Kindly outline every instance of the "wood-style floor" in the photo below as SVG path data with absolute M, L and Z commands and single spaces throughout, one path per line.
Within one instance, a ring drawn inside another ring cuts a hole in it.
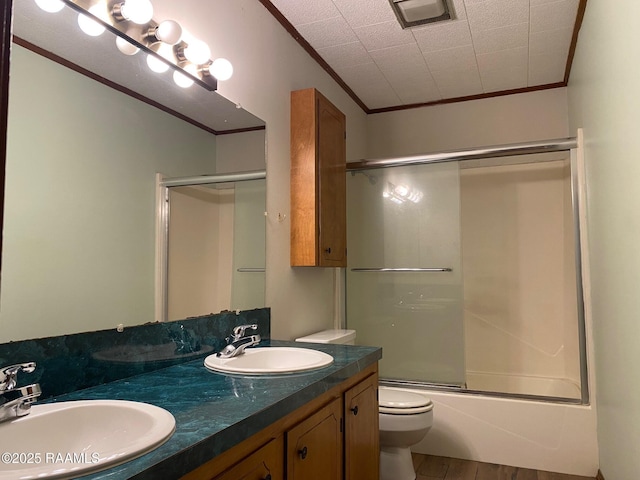
M 413 453 L 414 466 L 417 474 L 417 480 L 595 480 L 595 478 L 547 472 L 487 463 L 434 456 L 417 454 Z

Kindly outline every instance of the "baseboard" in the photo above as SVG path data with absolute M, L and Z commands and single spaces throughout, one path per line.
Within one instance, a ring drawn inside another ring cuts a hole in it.
M 596 478 L 596 480 L 605 480 L 603 475 L 601 471 L 599 470 L 598 470 Z

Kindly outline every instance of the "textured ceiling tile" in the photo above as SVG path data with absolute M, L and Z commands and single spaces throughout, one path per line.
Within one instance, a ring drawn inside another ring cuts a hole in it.
M 403 104 L 410 104 L 434 102 L 442 99 L 440 92 L 433 78 L 430 75 L 425 77 L 407 77 L 391 81 L 392 88 L 396 91 Z
M 373 24 L 396 21 L 395 15 L 388 0 L 369 0 L 365 9 L 360 2 L 355 2 L 352 0 L 333 0 L 335 5 L 352 28 L 356 28 Z
M 559 55 L 551 53 L 552 54 L 532 55 L 529 58 L 529 86 L 543 85 L 555 83 L 563 81 L 565 72 L 567 59 L 566 55 Z
M 440 51 L 424 53 L 424 57 L 431 72 L 438 70 L 446 70 L 453 69 L 458 71 L 462 70 L 477 69 L 477 65 L 475 53 L 472 46 L 470 45 Z
M 312 23 L 300 25 L 296 27 L 299 32 L 316 50 L 321 48 L 355 42 L 359 41 L 342 16 L 337 17 Z
M 372 51 L 368 54 L 381 69 L 386 74 L 385 70 L 392 70 L 400 67 L 417 65 L 426 70 L 425 60 L 420 50 L 416 44 L 410 44 Z
M 322 48 L 317 50 L 324 60 L 335 69 L 337 67 L 355 65 L 372 62 L 372 60 L 365 48 L 358 40 L 357 42 Z
M 349 66 L 343 66 L 335 70 L 341 78 L 351 85 L 351 81 L 355 85 L 363 82 L 379 86 L 385 86 L 389 89 L 389 83 L 378 67 L 374 62 Z
M 550 3 L 554 3 L 560 1 L 558 0 L 530 0 L 530 4 L 532 7 L 535 6 Z
M 502 70 L 490 70 L 480 71 L 483 88 L 485 93 L 517 89 L 526 87 L 528 80 L 528 70 L 527 66 L 526 66 Z
M 362 101 L 370 108 L 381 108 L 400 104 L 401 101 L 387 80 L 379 69 L 376 64 L 372 63 L 340 68 L 336 70 L 338 74 L 351 88 Z
M 487 30 L 474 30 L 472 35 L 474 47 L 477 54 L 482 54 L 520 47 L 526 47 L 529 42 L 529 23 L 522 23 L 495 29 Z
M 430 52 L 439 50 L 443 50 L 460 46 L 471 45 L 472 41 L 468 23 L 466 20 L 438 23 L 421 28 L 416 28 L 412 30 L 418 45 L 423 52 Z
M 307 2 L 296 0 L 271 0 L 271 3 L 295 26 L 306 23 L 310 23 L 338 16 L 340 13 L 332 1 L 333 0 L 315 0 L 311 2 Z
M 573 34 L 573 28 L 566 28 L 564 29 L 532 33 L 530 36 L 529 49 L 530 55 L 536 55 L 554 52 L 560 54 L 567 55 L 569 51 Z
M 450 14 L 452 15 L 452 19 L 457 20 L 463 20 L 467 19 L 466 9 L 464 4 L 464 0 L 454 0 L 449 2 L 450 8 Z
M 415 43 L 415 39 L 409 30 L 403 30 L 395 19 L 394 21 L 367 26 L 354 29 L 355 33 L 368 51 L 382 49 L 405 44 Z
M 403 101 L 416 102 L 416 92 L 421 91 L 431 97 L 438 96 L 438 92 L 432 77 L 423 57 L 419 49 L 416 45 L 409 45 L 371 52 L 371 56 L 378 66 L 383 74 Z
M 529 20 L 529 0 L 495 0 L 476 3 L 471 3 L 467 0 L 466 7 L 467 14 L 472 32 L 475 30 L 486 30 L 493 29 L 515 24 L 527 23 Z
M 443 98 L 454 98 L 475 95 L 483 93 L 483 87 L 477 69 L 471 69 L 464 71 L 444 71 L 432 72 L 433 77 Z
M 531 7 L 531 32 L 533 33 L 550 30 L 556 30 L 564 28 L 575 23 L 579 0 L 563 0 L 555 2 Z
M 517 68 L 526 67 L 528 63 L 528 47 L 520 47 L 515 49 L 505 50 L 479 55 L 477 55 L 477 59 L 478 67 L 482 73 L 483 70 L 507 70 L 513 68 Z

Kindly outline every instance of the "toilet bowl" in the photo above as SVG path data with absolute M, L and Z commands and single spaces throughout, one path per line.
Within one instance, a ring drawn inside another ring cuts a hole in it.
M 380 441 L 380 480 L 415 480 L 416 476 L 413 466 L 410 447 L 420 442 L 424 437 L 433 424 L 433 403 L 426 397 L 420 394 L 398 388 L 379 386 L 379 419 Z
M 413 466 L 410 447 L 420 442 L 431 427 L 433 422 L 433 403 L 426 397 L 418 393 L 394 387 L 378 386 L 379 398 L 380 463 L 380 480 L 415 480 L 416 476 Z M 299 338 L 295 341 L 315 343 L 355 344 L 355 330 L 327 330 Z

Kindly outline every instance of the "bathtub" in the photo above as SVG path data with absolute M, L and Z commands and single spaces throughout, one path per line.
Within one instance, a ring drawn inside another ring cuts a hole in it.
M 434 425 L 424 439 L 411 449 L 417 453 L 465 459 L 582 476 L 595 477 L 598 470 L 598 450 L 596 430 L 596 414 L 594 406 L 495 397 L 473 393 L 457 393 L 419 388 L 408 389 L 427 396 L 434 402 Z

